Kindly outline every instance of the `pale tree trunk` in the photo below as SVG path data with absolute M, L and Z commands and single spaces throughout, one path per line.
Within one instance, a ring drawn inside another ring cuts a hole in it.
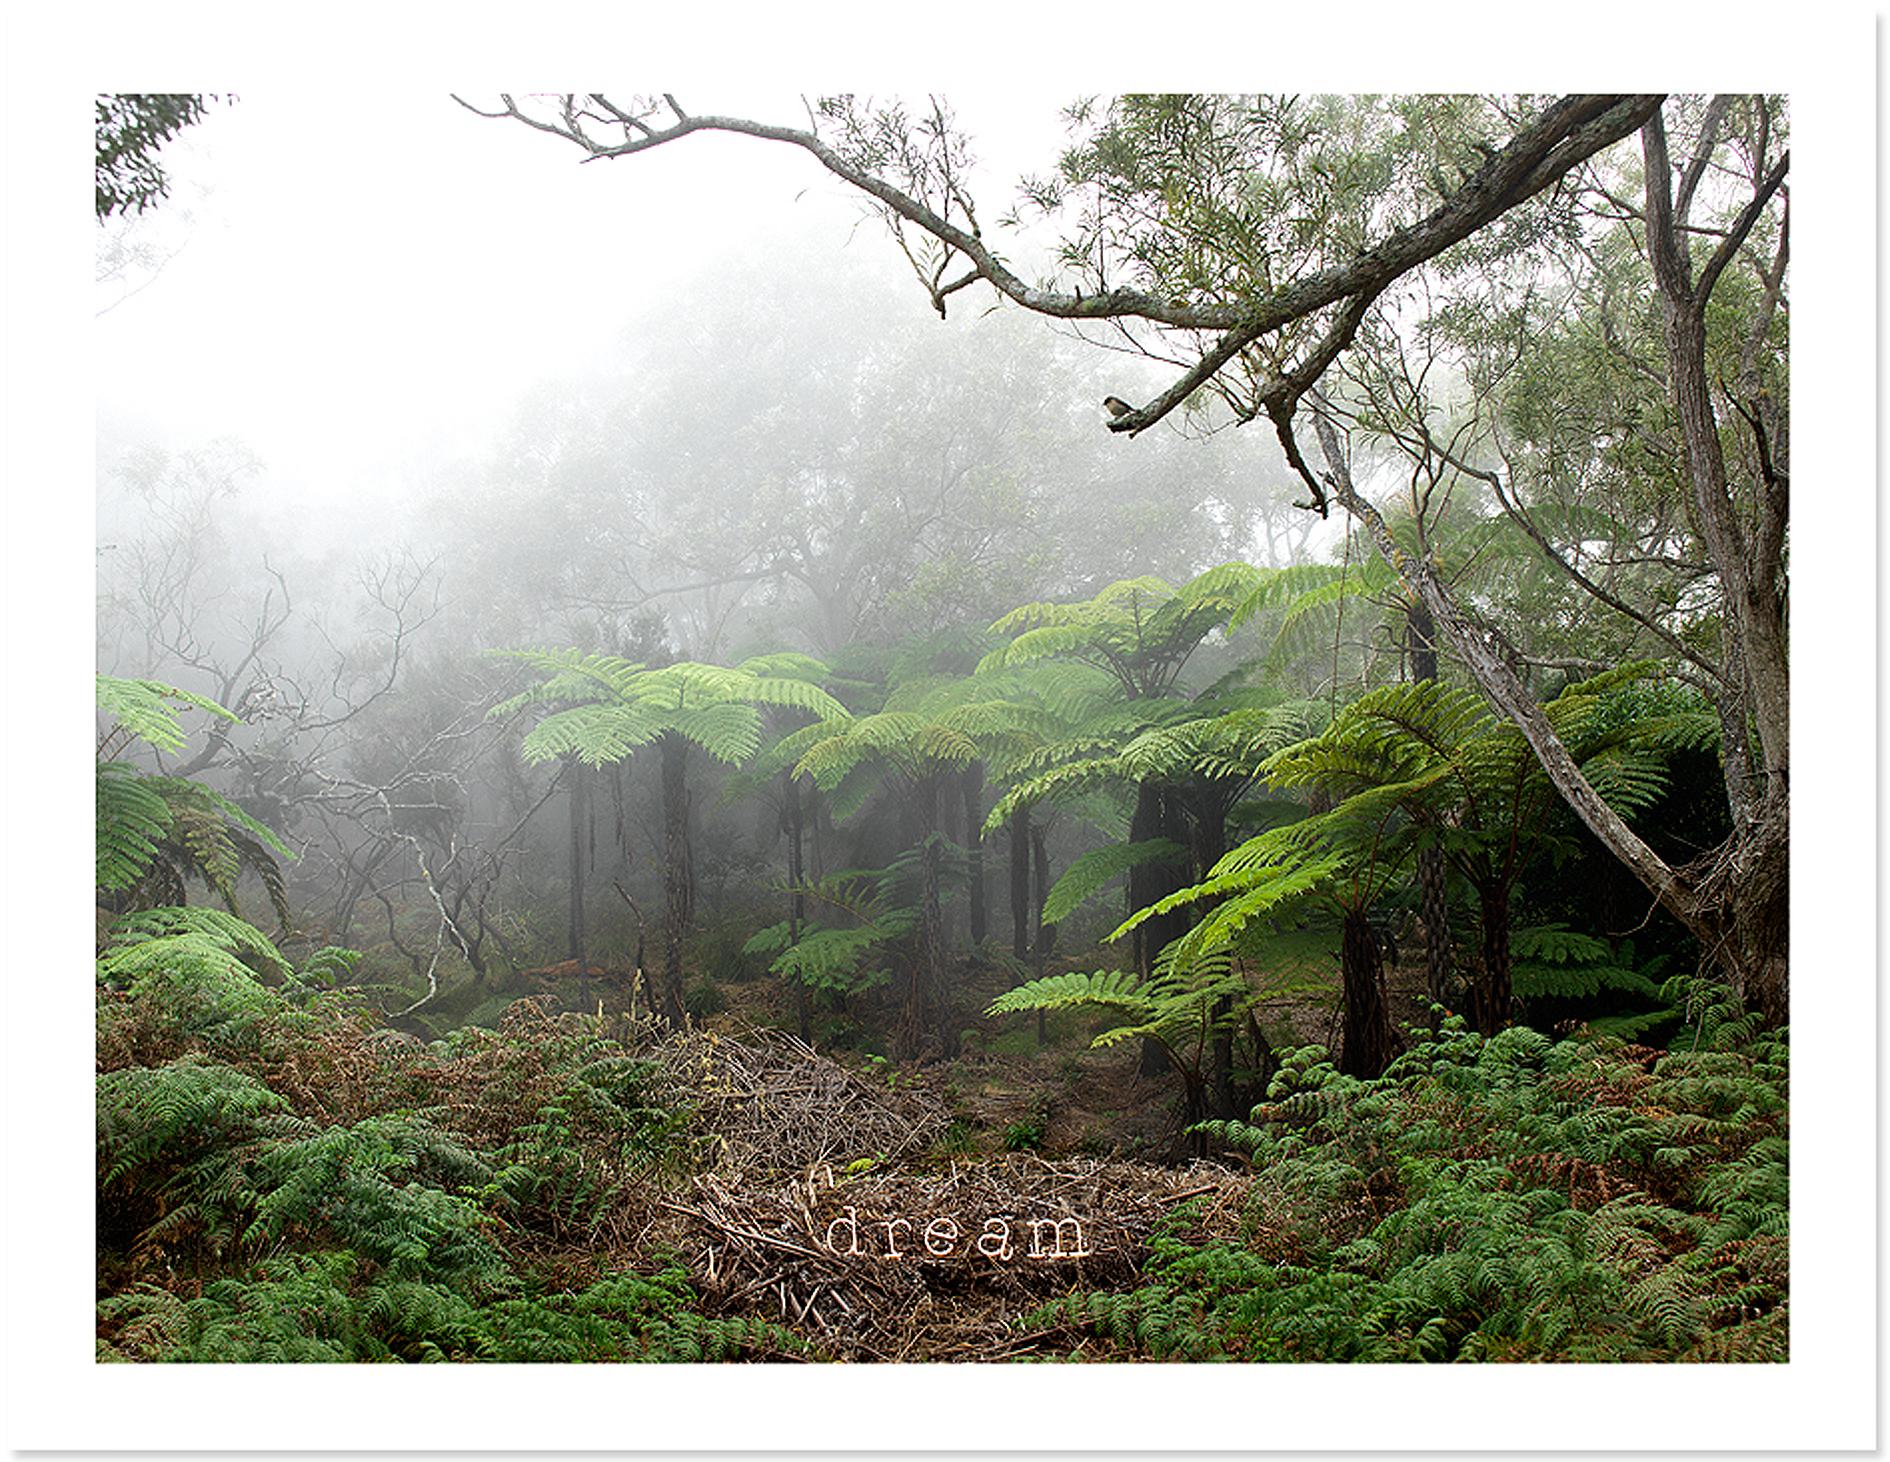
M 1518 727 L 1553 786 L 1581 821 L 1700 943 L 1708 958 L 1720 963 L 1769 1020 L 1783 1020 L 1785 972 L 1782 956 L 1766 953 L 1768 947 L 1783 948 L 1783 869 L 1789 841 L 1779 821 L 1768 845 L 1754 848 L 1759 866 L 1749 869 L 1748 892 L 1741 892 L 1738 854 L 1747 841 L 1737 832 L 1704 869 L 1675 870 L 1659 857 L 1596 792 L 1515 672 L 1489 639 L 1464 619 L 1428 562 L 1400 548 L 1379 511 L 1357 493 L 1338 435 L 1324 415 L 1314 417 L 1335 500 L 1366 528 L 1379 552 L 1427 607 L 1440 631 L 1492 705 Z M 1763 910 L 1739 908 L 1743 898 L 1771 887 Z M 1742 940 L 1739 924 L 1749 926 Z
M 1699 146 L 1682 175 L 1677 204 L 1663 121 L 1658 112 L 1643 126 L 1649 251 L 1663 311 L 1670 375 L 1695 519 L 1722 587 L 1729 653 L 1726 669 L 1731 740 L 1722 748 L 1735 827 L 1729 842 L 1705 863 L 1699 892 L 1717 906 L 1723 959 L 1743 993 L 1768 1019 L 1782 1024 L 1788 1017 L 1789 865 L 1789 662 L 1782 591 L 1783 547 L 1789 508 L 1786 444 L 1781 432 L 1763 453 L 1750 524 L 1742 522 L 1730 491 L 1706 365 L 1707 309 L 1714 285 L 1787 175 L 1789 152 L 1780 156 L 1694 279 L 1686 212 L 1708 164 L 1722 99 L 1714 99 Z M 1745 714 L 1750 713 L 1760 756 L 1755 777 L 1747 757 Z

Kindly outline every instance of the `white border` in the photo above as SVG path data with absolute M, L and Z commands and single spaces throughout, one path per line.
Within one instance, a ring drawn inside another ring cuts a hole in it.
M 11 8 L 7 17 L 7 372 L 6 871 L 8 1393 L 13 1447 L 113 1449 L 952 1449 L 1689 1448 L 1871 1447 L 1875 1444 L 1874 949 L 1864 910 L 1872 907 L 1874 772 L 1858 750 L 1874 708 L 1867 609 L 1876 521 L 1871 481 L 1875 40 L 1868 11 L 1747 5 L 1555 7 L 1553 27 L 1510 6 L 1187 7 L 975 5 L 926 10 L 926 35 L 885 36 L 885 8 L 860 5 L 731 10 L 689 21 L 631 6 L 560 5 L 551 16 L 510 4 L 94 4 Z M 89 974 L 69 935 L 83 926 L 85 744 L 89 735 L 90 393 L 85 352 L 91 219 L 84 211 L 84 125 L 96 89 L 249 89 L 332 76 L 336 106 L 371 107 L 378 87 L 549 86 L 602 62 L 625 79 L 677 78 L 709 97 L 763 71 L 814 90 L 868 77 L 880 88 L 937 88 L 996 69 L 1057 94 L 1138 86 L 1394 89 L 1643 87 L 1785 89 L 1793 94 L 1795 462 L 1801 505 L 1793 526 L 1796 713 L 1794 1359 L 1783 1367 L 1254 1368 L 1186 1367 L 269 1368 L 97 1367 L 91 1361 Z

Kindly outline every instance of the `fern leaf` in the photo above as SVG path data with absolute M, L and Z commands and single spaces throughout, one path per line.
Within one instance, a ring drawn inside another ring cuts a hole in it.
M 1160 838 L 1131 843 L 1113 844 L 1087 852 L 1077 858 L 1051 888 L 1044 900 L 1042 922 L 1047 925 L 1058 924 L 1111 881 L 1133 868 L 1154 862 L 1173 863 L 1186 858 L 1186 850 L 1172 840 Z
M 180 751 L 188 739 L 172 706 L 181 705 L 202 709 L 233 723 L 241 718 L 216 702 L 159 681 L 144 679 L 129 679 L 98 674 L 95 678 L 96 705 L 128 732 L 163 751 Z

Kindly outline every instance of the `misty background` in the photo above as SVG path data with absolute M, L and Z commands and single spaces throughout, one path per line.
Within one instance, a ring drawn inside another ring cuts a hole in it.
M 1032 600 L 1075 600 L 1144 574 L 1176 584 L 1225 561 L 1281 566 L 1337 539 L 1301 508 L 1270 433 L 1163 429 L 1132 441 L 1104 431 L 1103 396 L 1150 394 L 1163 367 L 965 291 L 942 322 L 861 198 L 789 148 L 725 135 L 615 163 L 585 163 L 555 139 L 473 115 L 445 95 L 384 97 L 359 115 L 284 93 L 221 100 L 163 150 L 172 196 L 152 212 L 100 228 L 96 285 L 98 669 L 180 685 L 239 711 L 245 724 L 195 741 L 166 768 L 209 778 L 288 840 L 297 917 L 309 939 L 370 946 L 368 971 L 410 992 L 433 986 L 439 948 L 430 881 L 472 939 L 474 972 L 577 956 L 623 960 L 658 882 L 654 761 L 635 757 L 580 789 L 560 770 L 522 764 L 517 729 L 485 714 L 526 682 L 498 649 L 575 647 L 653 663 L 799 651 L 821 657 L 857 710 L 917 673 L 970 671 L 992 620 Z M 708 937 L 779 877 L 779 833 L 767 808 L 725 806 L 713 768 L 692 801 Z M 1058 98 L 966 94 L 952 100 L 981 162 L 972 184 L 992 215 L 1011 205 L 1020 176 L 1053 166 L 1064 134 Z M 814 872 L 886 862 L 910 841 L 895 819 L 827 820 Z M 1025 274 L 1047 273 L 1055 236 L 1024 219 L 1006 247 Z M 731 110 L 800 121 L 798 98 L 731 98 Z M 1065 819 L 1055 866 L 1094 838 Z M 1234 662 L 1211 646 L 1197 660 L 1204 678 Z

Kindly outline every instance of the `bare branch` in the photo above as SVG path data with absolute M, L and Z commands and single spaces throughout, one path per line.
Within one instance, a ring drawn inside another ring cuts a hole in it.
M 969 260 L 974 271 L 1005 296 L 1036 313 L 1073 320 L 1135 317 L 1178 329 L 1220 331 L 1220 338 L 1182 378 L 1152 402 L 1109 423 L 1111 430 L 1136 433 L 1164 417 L 1255 340 L 1342 300 L 1368 302 L 1399 276 L 1467 237 L 1485 224 L 1549 186 L 1601 148 L 1629 134 L 1655 113 L 1662 98 L 1652 95 L 1577 95 L 1552 103 L 1424 220 L 1394 231 L 1352 260 L 1250 300 L 1201 305 L 1120 287 L 1090 296 L 1036 288 L 1019 278 L 972 230 L 967 230 L 830 146 L 817 133 L 735 117 L 688 114 L 666 97 L 677 119 L 668 127 L 605 144 L 576 126 L 520 117 L 536 129 L 567 138 L 595 158 L 627 157 L 699 131 L 721 131 L 786 143 L 807 152 L 829 171 L 878 201 L 893 220 L 912 223 Z M 943 310 L 943 263 L 929 278 L 935 305 Z M 480 116 L 518 115 L 508 96 L 505 112 L 496 114 L 468 106 Z M 963 199 L 947 176 L 947 206 Z

